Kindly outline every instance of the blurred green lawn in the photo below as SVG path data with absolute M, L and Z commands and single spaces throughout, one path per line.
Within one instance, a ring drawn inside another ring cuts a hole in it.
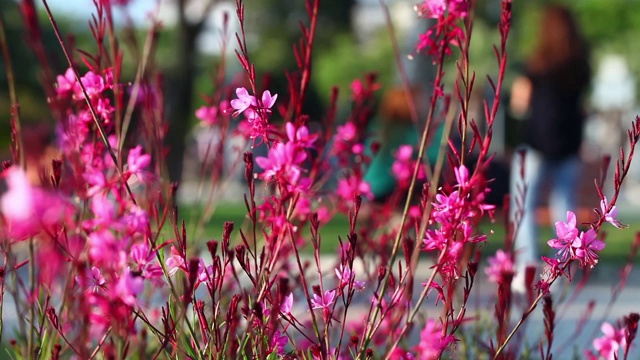
M 606 248 L 600 252 L 601 262 L 612 263 L 625 263 L 628 259 L 632 243 L 636 232 L 640 231 L 640 219 L 635 219 L 627 229 L 619 230 L 608 224 L 604 224 L 603 228 L 606 232 Z M 238 235 L 238 227 L 246 221 L 246 210 L 243 204 L 220 204 L 210 221 L 206 223 L 198 240 L 205 241 L 212 239 L 220 239 L 225 220 L 235 222 L 235 229 L 231 239 Z M 346 236 L 348 232 L 348 220 L 345 216 L 339 215 L 320 229 L 322 238 L 321 253 L 335 254 L 339 243 L 339 237 L 346 241 Z M 500 218 L 496 218 L 496 223 L 485 222 L 479 227 L 482 233 L 488 234 L 488 241 L 481 246 L 481 252 L 484 257 L 494 254 L 499 249 L 504 247 L 505 230 Z M 187 227 L 188 238 L 193 240 L 194 226 L 197 222 L 197 218 L 202 210 L 197 207 L 181 206 L 180 211 Z M 556 235 L 551 227 L 540 227 L 540 248 L 543 255 L 551 256 L 553 252 L 545 243 Z M 309 246 L 303 252 L 311 251 Z M 545 255 L 545 249 L 550 249 Z

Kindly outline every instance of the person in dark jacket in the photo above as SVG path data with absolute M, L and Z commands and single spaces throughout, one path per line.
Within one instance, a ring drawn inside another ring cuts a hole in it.
M 550 181 L 549 203 L 551 211 L 552 221 L 566 221 L 567 210 L 576 211 L 575 194 L 580 175 L 581 162 L 579 155 L 585 118 L 582 102 L 590 82 L 590 69 L 587 44 L 581 35 L 577 23 L 569 10 L 563 6 L 552 5 L 545 8 L 539 30 L 538 43 L 528 61 L 523 75 L 514 80 L 511 96 L 511 112 L 524 120 L 524 144 L 514 157 L 511 180 L 511 217 L 518 227 L 515 241 L 517 271 L 513 289 L 523 290 L 524 268 L 529 265 L 537 265 L 540 261 L 538 246 L 538 235 L 535 216 L 537 206 L 540 202 L 542 187 L 545 181 Z M 525 184 L 526 192 L 523 205 L 518 209 L 517 200 Z M 524 164 L 524 177 L 520 173 Z M 518 210 L 525 211 L 517 215 Z

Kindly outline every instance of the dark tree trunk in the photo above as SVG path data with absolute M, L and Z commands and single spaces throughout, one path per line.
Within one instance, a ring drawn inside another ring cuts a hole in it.
M 177 65 L 167 77 L 167 92 L 169 96 L 166 100 L 168 105 L 168 130 L 165 137 L 165 146 L 169 149 L 166 160 L 169 178 L 171 182 L 179 182 L 182 177 L 186 139 L 189 128 L 189 122 L 191 115 L 193 96 L 193 88 L 197 54 L 196 41 L 201 25 L 194 25 L 181 22 L 178 27 L 179 35 L 179 41 L 176 47 Z

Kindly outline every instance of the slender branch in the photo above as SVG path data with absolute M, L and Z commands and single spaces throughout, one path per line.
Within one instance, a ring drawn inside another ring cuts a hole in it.
M 97 112 L 92 103 L 89 97 L 85 87 L 81 80 L 81 78 L 77 68 L 74 64 L 63 40 L 58 26 L 54 18 L 47 2 L 47 0 L 42 0 L 46 12 L 58 41 L 60 45 L 68 64 L 72 70 L 78 84 L 81 89 L 90 112 L 102 140 L 107 150 L 110 157 L 114 163 L 119 176 L 132 202 L 137 205 L 135 198 L 128 184 L 122 175 L 122 168 L 118 165 L 118 161 L 114 151 L 108 139 L 104 128 L 97 115 Z

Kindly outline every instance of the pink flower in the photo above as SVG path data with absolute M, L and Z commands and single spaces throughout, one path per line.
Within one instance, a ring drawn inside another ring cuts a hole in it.
M 148 183 L 154 179 L 154 174 L 146 171 L 145 170 L 151 162 L 151 156 L 148 154 L 143 154 L 143 148 L 139 145 L 129 151 L 127 159 L 127 170 L 124 177 L 128 179 L 131 176 L 135 176 L 140 182 L 144 183 Z
M 610 323 L 604 322 L 601 327 L 601 330 L 605 335 L 594 340 L 593 345 L 595 349 L 599 354 L 599 355 L 607 360 L 613 360 L 616 356 L 620 348 L 626 348 L 626 341 L 624 331 L 624 329 L 616 330 Z
M 389 359 L 392 360 L 415 360 L 415 356 L 409 352 L 405 350 L 400 348 L 396 348 L 390 355 Z
M 71 208 L 68 203 L 56 194 L 32 186 L 23 170 L 13 165 L 2 174 L 6 182 L 8 190 L 0 196 L 0 212 L 5 222 L 0 224 L 6 226 L 8 236 L 14 240 L 22 240 L 37 234 L 44 228 L 50 227 L 62 222 L 70 213 Z
M 497 250 L 496 255 L 488 258 L 489 266 L 485 269 L 485 273 L 488 277 L 490 281 L 497 283 L 503 278 L 503 274 L 508 273 L 514 273 L 514 265 L 510 255 L 502 250 Z
M 91 98 L 96 98 L 102 93 L 105 88 L 104 80 L 101 76 L 96 74 L 89 70 L 81 79 L 82 84 L 84 87 L 88 96 Z M 76 98 L 80 99 L 84 98 L 82 91 L 79 86 L 76 90 Z
M 601 211 L 607 222 L 620 229 L 626 228 L 629 226 L 622 223 L 616 219 L 618 212 L 618 208 L 614 205 L 607 211 L 608 206 L 608 202 L 606 196 L 601 200 L 600 205 Z
M 600 251 L 605 248 L 605 244 L 603 241 L 595 239 L 597 235 L 594 229 L 589 229 L 588 231 L 582 232 L 580 236 L 573 242 L 573 247 L 576 248 L 575 253 L 575 257 L 580 261 L 582 266 L 586 265 L 592 267 L 598 262 L 598 257 L 595 251 Z
M 99 98 L 97 103 L 96 110 L 98 114 L 106 124 L 108 124 L 111 118 L 111 114 L 115 111 L 115 108 L 110 104 L 110 100 L 107 98 Z
M 357 128 L 353 122 L 349 121 L 343 125 L 339 125 L 336 132 L 335 137 L 335 141 L 347 142 L 354 141 L 357 135 Z
M 277 99 L 278 95 L 276 94 L 272 96 L 270 92 L 270 91 L 267 90 L 263 92 L 262 97 L 261 99 L 263 108 L 267 109 L 271 109 L 275 103 Z
M 424 16 L 430 18 L 442 18 L 445 14 L 447 10 L 456 18 L 463 18 L 467 16 L 468 3 L 467 5 L 468 0 L 425 0 L 423 4 L 417 7 L 417 9 L 419 16 Z
M 88 236 L 89 250 L 89 254 L 92 261 L 98 264 L 112 266 L 119 266 L 122 262 L 126 255 L 122 252 L 122 248 L 123 243 L 117 239 L 111 231 L 106 229 L 93 232 Z
M 290 314 L 292 309 L 293 303 L 293 294 L 291 293 L 285 297 L 282 302 L 280 307 L 280 311 L 284 314 Z
M 354 175 L 339 180 L 337 186 L 336 193 L 342 201 L 350 202 L 354 200 L 355 195 L 361 195 L 369 200 L 373 200 L 373 194 L 371 191 L 371 186 L 365 181 L 361 179 Z
M 94 217 L 94 219 L 87 220 L 83 222 L 83 227 L 88 230 L 92 230 L 95 228 L 109 228 L 119 230 L 123 228 L 122 224 L 120 224 L 117 215 L 117 209 L 114 203 L 103 194 L 97 193 L 92 197 L 90 206 Z
M 78 275 L 74 278 L 78 284 L 86 287 L 85 292 L 92 292 L 94 293 L 99 291 L 105 287 L 106 281 L 104 277 L 102 276 L 101 271 L 97 267 L 93 266 L 91 269 L 90 274 L 83 276 Z
M 137 298 L 139 294 L 143 291 L 144 287 L 144 279 L 140 276 L 133 275 L 128 268 L 120 278 L 114 290 L 115 294 L 123 303 L 132 307 L 137 306 Z
M 559 221 L 555 223 L 557 238 L 549 240 L 546 244 L 555 249 L 559 249 L 558 256 L 563 261 L 568 259 L 574 255 L 574 242 L 577 238 L 578 234 L 578 230 L 576 227 L 576 217 L 574 213 L 570 211 L 567 211 L 567 222 Z
M 455 175 L 458 185 L 458 186 L 463 187 L 467 186 L 469 181 L 469 172 L 466 166 L 462 165 L 461 166 L 454 169 Z
M 307 126 L 301 126 L 296 130 L 294 123 L 289 122 L 285 125 L 287 136 L 289 141 L 298 144 L 298 146 L 305 148 L 311 148 L 319 136 L 315 134 L 310 136 Z
M 135 205 L 131 205 L 127 213 L 123 216 L 122 221 L 126 226 L 127 233 L 132 235 L 133 234 L 143 234 L 148 235 L 150 230 L 149 227 L 149 216 L 145 210 Z
M 359 79 L 354 79 L 350 85 L 350 86 L 352 93 L 352 99 L 356 100 L 357 99 L 361 98 L 363 93 L 363 85 L 361 80 Z
M 59 95 L 63 95 L 76 92 L 76 88 L 80 87 L 76 84 L 75 74 L 72 68 L 68 68 L 64 74 L 65 75 L 57 75 L 57 86 L 56 91 Z
M 417 9 L 420 16 L 424 15 L 429 18 L 437 18 L 442 17 L 445 13 L 447 9 L 447 0 L 425 0 L 423 4 L 419 7 Z
M 429 319 L 426 324 L 420 335 L 420 342 L 416 349 L 418 353 L 418 359 L 425 360 L 430 360 L 437 359 L 446 348 L 452 343 L 457 340 L 451 335 L 444 336 L 442 333 L 442 329 L 440 325 L 436 324 L 436 320 Z
M 155 251 L 151 251 L 146 241 L 132 245 L 130 250 L 130 254 L 131 258 L 136 265 L 137 271 L 141 273 L 144 278 L 150 278 L 155 276 L 162 275 L 162 270 L 155 262 L 156 256 Z M 158 269 L 160 272 L 158 275 Z
M 2 196 L 0 203 L 0 211 L 9 222 L 18 222 L 27 221 L 34 216 L 35 209 L 36 195 L 34 189 L 30 184 L 26 174 L 17 167 L 13 166 L 5 171 L 4 176 L 9 190 Z
M 231 100 L 230 105 L 236 111 L 232 114 L 235 117 L 249 109 L 251 115 L 247 114 L 247 117 L 252 118 L 253 113 L 252 107 L 257 107 L 257 102 L 254 96 L 249 95 L 248 91 L 244 87 L 236 89 L 236 94 L 238 98 Z
M 203 123 L 203 125 L 211 126 L 215 125 L 218 121 L 218 111 L 217 107 L 213 106 L 202 106 L 195 112 L 195 116 Z
M 128 166 L 127 170 L 133 174 L 137 174 L 146 168 L 150 163 L 151 159 L 150 155 L 146 154 L 142 154 L 143 148 L 139 145 L 129 151 L 127 162 Z
M 313 309 L 321 309 L 325 310 L 329 309 L 330 305 L 334 303 L 336 297 L 336 293 L 335 289 L 330 291 L 327 291 L 321 296 L 315 293 L 312 300 L 311 298 L 311 304 Z
M 273 335 L 272 339 L 270 341 L 271 351 L 275 351 L 278 355 L 284 355 L 284 349 L 288 342 L 288 337 L 284 334 L 279 331 L 276 331 Z
M 416 163 L 412 158 L 413 154 L 413 146 L 409 145 L 401 145 L 398 149 L 395 155 L 395 159 L 391 170 L 394 176 L 398 181 L 399 185 L 404 188 L 409 186 L 414 170 Z M 424 167 L 421 165 L 418 170 L 418 179 L 423 179 L 426 177 Z
M 306 159 L 307 154 L 290 141 L 285 144 L 281 143 L 277 144 L 269 150 L 268 157 L 256 157 L 255 162 L 264 170 L 259 176 L 268 181 L 274 180 L 286 186 L 289 191 L 300 190 L 306 190 L 310 184 L 310 180 L 302 178 L 302 169 L 299 165 Z
M 355 273 L 348 267 L 346 267 L 341 264 L 340 267 L 335 269 L 336 276 L 340 281 L 339 287 L 343 287 L 348 286 L 353 282 L 353 287 L 358 290 L 363 291 L 365 287 L 365 281 L 355 281 Z
M 173 276 L 178 270 L 186 271 L 186 266 L 185 262 L 184 257 L 180 255 L 175 247 L 171 247 L 171 256 L 167 257 L 165 261 L 165 265 L 169 276 Z

